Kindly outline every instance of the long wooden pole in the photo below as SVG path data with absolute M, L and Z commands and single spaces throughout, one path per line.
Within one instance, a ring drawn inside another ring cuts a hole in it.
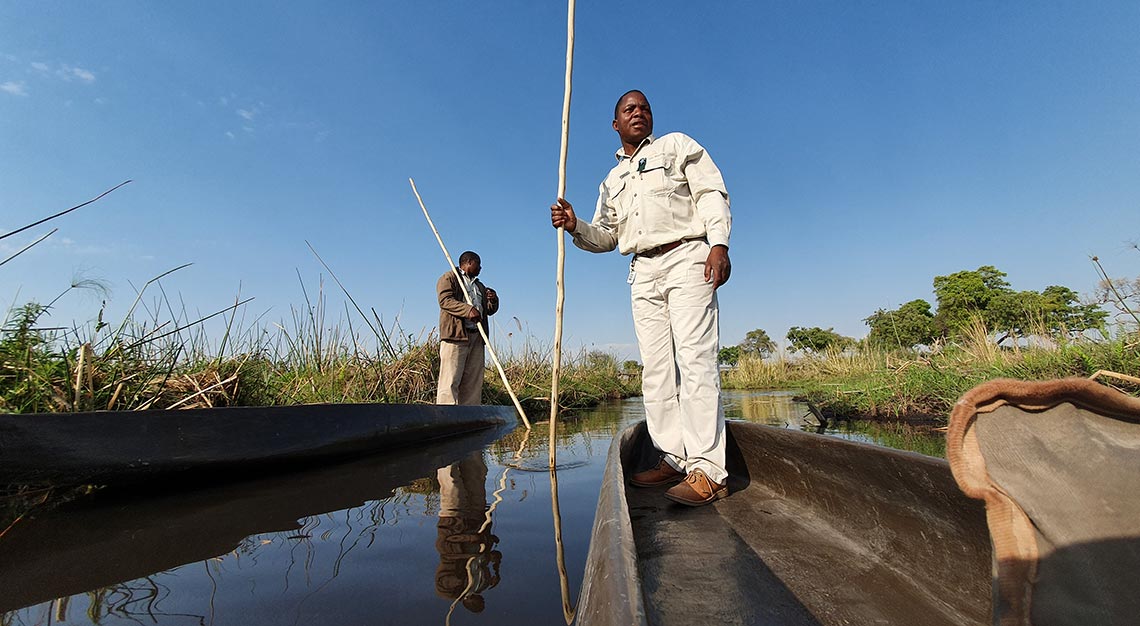
M 564 228 L 559 227 L 557 231 L 558 245 L 556 279 L 556 314 L 552 369 L 551 408 L 549 424 L 549 467 L 554 468 L 556 464 L 556 431 L 558 411 L 559 387 L 563 322 L 563 309 L 565 297 L 564 281 L 565 249 Z M 568 150 L 569 121 L 572 86 L 575 0 L 568 0 L 567 36 L 563 110 L 562 115 L 560 157 L 559 161 L 557 198 L 564 198 L 566 186 L 566 166 Z
M 486 347 L 508 393 L 527 429 L 531 429 L 531 425 L 521 405 L 508 380 L 503 368 L 492 347 L 486 332 L 481 324 L 475 324 L 484 342 Z M 440 246 L 452 272 L 461 286 L 464 283 L 459 275 L 455 265 L 419 194 L 413 179 L 409 178 L 413 192 Z M 474 306 L 467 289 L 461 289 L 468 304 Z
M 565 246 L 564 228 L 559 227 L 557 231 L 556 316 L 552 370 L 551 407 L 549 423 L 549 440 L 548 444 L 552 510 L 555 535 L 556 559 L 560 580 L 560 591 L 562 595 L 564 618 L 567 625 L 573 624 L 576 614 L 576 606 L 571 604 L 569 586 L 565 563 L 558 492 L 556 461 L 556 434 L 557 428 L 559 380 L 561 365 L 561 347 L 565 293 L 564 284 Z M 575 0 L 568 0 L 566 59 L 558 179 L 557 198 L 564 199 L 566 187 L 566 167 L 568 150 L 569 121 L 572 87 L 575 8 Z

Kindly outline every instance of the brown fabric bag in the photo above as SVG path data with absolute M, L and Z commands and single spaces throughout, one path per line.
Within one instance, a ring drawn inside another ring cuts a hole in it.
M 953 408 L 947 438 L 947 456 L 955 479 L 965 495 L 984 500 L 994 556 L 994 625 L 1140 625 L 1140 594 L 1135 587 L 1140 568 L 1140 400 L 1083 378 L 1042 382 L 995 380 L 978 386 L 966 393 Z

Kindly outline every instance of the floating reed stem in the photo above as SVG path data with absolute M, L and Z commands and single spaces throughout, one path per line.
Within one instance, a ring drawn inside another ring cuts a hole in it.
M 509 382 L 502 366 L 493 349 L 482 324 L 476 324 L 476 327 L 484 341 L 486 347 L 508 393 L 515 407 L 528 430 L 532 427 L 523 408 Z M 413 179 L 409 178 L 413 192 L 440 246 L 452 272 L 462 286 L 462 280 L 452 259 L 419 194 Z M 468 304 L 474 306 L 466 289 L 461 289 Z

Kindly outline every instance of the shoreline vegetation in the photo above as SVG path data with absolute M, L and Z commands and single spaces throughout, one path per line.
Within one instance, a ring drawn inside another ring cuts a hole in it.
M 805 354 L 796 359 L 745 357 L 723 375 L 724 388 L 794 390 L 799 398 L 816 405 L 827 419 L 885 421 L 938 426 L 946 424 L 952 407 L 961 395 L 977 384 L 999 378 L 1042 380 L 1070 377 L 1093 377 L 1128 394 L 1140 393 L 1140 337 L 1135 332 L 1110 339 L 1062 338 L 1035 335 L 1011 345 L 998 345 L 979 319 L 957 341 L 925 350 L 892 350 L 870 346 L 849 347 Z
M 85 327 L 49 328 L 42 322 L 49 307 L 31 303 L 8 311 L 0 331 L 0 412 L 25 413 L 333 403 L 433 403 L 438 375 L 438 339 L 433 331 L 419 337 L 405 333 L 398 323 L 387 329 L 374 310 L 364 332 L 347 317 L 329 323 L 323 291 L 313 301 L 291 311 L 291 326 L 238 320 L 241 303 L 194 321 L 172 313 L 164 297 L 144 308 L 156 312 L 141 320 L 129 314 L 117 327 L 102 321 L 102 314 Z M 981 318 L 975 318 L 951 341 L 920 350 L 899 350 L 864 342 L 764 359 L 756 352 L 745 353 L 721 375 L 724 389 L 791 390 L 816 406 L 827 419 L 891 421 L 936 425 L 944 423 L 955 401 L 972 386 L 998 377 L 1030 380 L 1099 375 L 1101 381 L 1133 394 L 1140 392 L 1140 335 L 1126 328 L 1114 338 L 1096 340 L 1043 330 L 1000 344 Z M 640 366 L 602 351 L 582 351 L 564 358 L 560 381 L 560 406 L 568 411 L 590 408 L 608 400 L 639 395 Z M 551 351 L 527 338 L 519 348 L 509 332 L 502 366 L 525 410 L 539 422 L 549 410 Z M 490 404 L 512 403 L 496 371 L 488 367 L 482 400 Z M 201 322 L 222 316 L 221 341 L 211 343 Z
M 160 281 L 187 266 L 182 264 L 145 282 L 119 324 L 108 323 L 101 308 L 93 321 L 69 328 L 49 327 L 52 305 L 75 290 L 107 295 L 100 281 L 78 279 L 45 305 L 33 302 L 7 310 L 0 326 L 0 412 L 27 413 L 376 402 L 434 403 L 439 364 L 439 341 L 435 331 L 408 335 L 397 320 L 386 325 L 374 308 L 366 312 L 325 266 L 347 300 L 334 319 L 330 314 L 323 277 L 314 292 L 300 279 L 303 305 L 291 307 L 288 321 L 267 324 L 261 315 L 247 322 L 249 300 L 236 296 L 233 305 L 207 315 L 189 316 L 183 303 L 175 307 Z M 722 386 L 729 389 L 794 390 L 829 418 L 943 424 L 957 399 L 976 384 L 997 378 L 1036 380 L 1080 376 L 1111 376 L 1110 384 L 1135 395 L 1140 387 L 1140 280 L 1111 279 L 1096 257 L 1091 258 L 1102 278 L 1096 301 L 1082 304 L 1073 290 L 1053 285 L 1042 291 L 1014 291 L 999 269 L 989 266 L 933 278 L 937 312 L 924 300 L 913 300 L 892 311 L 879 310 L 864 320 L 872 331 L 862 341 L 842 336 L 829 329 L 792 327 L 787 336 L 796 355 L 772 357 L 776 345 L 761 328 L 749 332 L 740 345 L 721 348 L 718 359 L 730 367 L 722 373 Z M 636 396 L 640 390 L 640 365 L 600 351 L 584 351 L 561 358 L 559 405 L 568 411 L 593 407 L 605 400 Z M 503 370 L 527 414 L 549 412 L 553 350 L 533 341 L 516 318 L 510 329 L 495 325 Z M 483 394 L 484 403 L 509 404 L 511 400 L 497 372 L 488 367 Z M 1110 333 L 1106 305 L 1116 309 L 1114 332 Z
M 351 322 L 326 323 L 323 298 L 293 312 L 291 331 L 280 324 L 239 330 L 231 308 L 219 350 L 209 350 L 204 331 L 175 316 L 167 322 L 127 320 L 114 330 L 100 319 L 85 329 L 38 329 L 45 307 L 33 303 L 10 311 L 0 332 L 0 412 L 49 412 L 364 402 L 434 403 L 439 344 L 434 332 L 418 339 L 397 327 L 387 332 L 378 317 L 370 322 L 381 345 L 370 351 Z M 1001 347 L 979 319 L 957 341 L 920 352 L 858 345 L 766 360 L 747 354 L 721 376 L 725 389 L 792 390 L 819 408 L 827 419 L 889 421 L 936 425 L 944 423 L 955 401 L 972 386 L 998 377 L 1036 380 L 1100 374 L 1101 380 L 1131 394 L 1140 391 L 1140 341 L 1134 333 L 1107 340 L 1035 338 Z M 608 353 L 583 351 L 566 359 L 560 377 L 560 405 L 566 411 L 590 408 L 608 400 L 639 395 L 640 371 L 636 362 L 621 363 Z M 549 407 L 551 353 L 528 340 L 521 348 L 507 351 L 503 368 L 528 415 L 541 422 Z M 511 404 L 498 373 L 488 367 L 483 400 L 490 404 Z
M 792 356 L 773 356 L 777 346 L 763 329 L 750 330 L 739 345 L 722 348 L 717 358 L 730 369 L 722 377 L 726 388 L 796 390 L 802 398 L 819 408 L 825 419 L 903 421 L 917 424 L 944 425 L 954 404 L 966 391 L 983 382 L 999 378 L 1030 380 L 1089 377 L 1134 395 L 1140 390 L 1140 279 L 1111 278 L 1096 256 L 1090 258 L 1101 279 L 1093 298 L 1083 301 L 1074 290 L 1056 284 L 1039 291 L 1014 289 L 1002 271 L 989 265 L 932 278 L 937 307 L 917 298 L 892 310 L 879 309 L 863 320 L 871 331 L 860 341 L 820 327 L 791 327 L 786 336 Z M 1140 253 L 1138 244 L 1129 246 Z
M 41 329 L 38 324 L 47 308 L 33 303 L 10 311 L 0 332 L 0 412 L 36 413 L 105 410 L 128 410 L 333 403 L 434 403 L 439 366 L 439 340 L 433 331 L 418 339 L 399 328 L 386 329 L 377 316 L 367 324 L 372 332 L 359 333 L 351 322 L 326 323 L 324 299 L 292 312 L 292 330 L 278 324 L 240 329 L 231 307 L 219 347 L 213 351 L 202 327 L 175 315 L 168 321 L 128 319 L 114 330 L 100 318 L 87 328 Z M 604 352 L 584 351 L 563 358 L 559 403 L 563 410 L 586 409 L 607 400 L 637 395 L 640 385 L 639 371 Z M 551 351 L 528 342 L 519 350 L 510 350 L 503 360 L 504 371 L 527 413 L 549 411 Z M 512 404 L 497 372 L 488 368 L 482 400 L 489 404 Z M 374 333 L 375 348 L 367 349 L 365 335 Z

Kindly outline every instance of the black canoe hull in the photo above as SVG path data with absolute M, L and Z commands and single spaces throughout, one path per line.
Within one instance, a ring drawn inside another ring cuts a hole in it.
M 224 474 L 329 458 L 353 456 L 515 422 L 514 409 L 506 406 L 456 406 L 377 404 L 322 404 L 273 407 L 236 407 L 171 411 L 101 412 L 58 414 L 0 414 L 0 484 L 38 484 L 61 485 L 143 480 L 163 474 Z
M 627 485 L 626 474 L 651 464 L 652 450 L 642 422 L 614 438 L 603 480 L 579 606 L 579 624 L 806 624 L 986 624 L 990 616 L 990 548 L 983 505 L 960 494 L 944 460 L 814 434 L 730 421 L 728 443 L 731 496 L 706 507 L 692 508 L 670 503 L 662 497 L 665 488 L 639 489 Z

